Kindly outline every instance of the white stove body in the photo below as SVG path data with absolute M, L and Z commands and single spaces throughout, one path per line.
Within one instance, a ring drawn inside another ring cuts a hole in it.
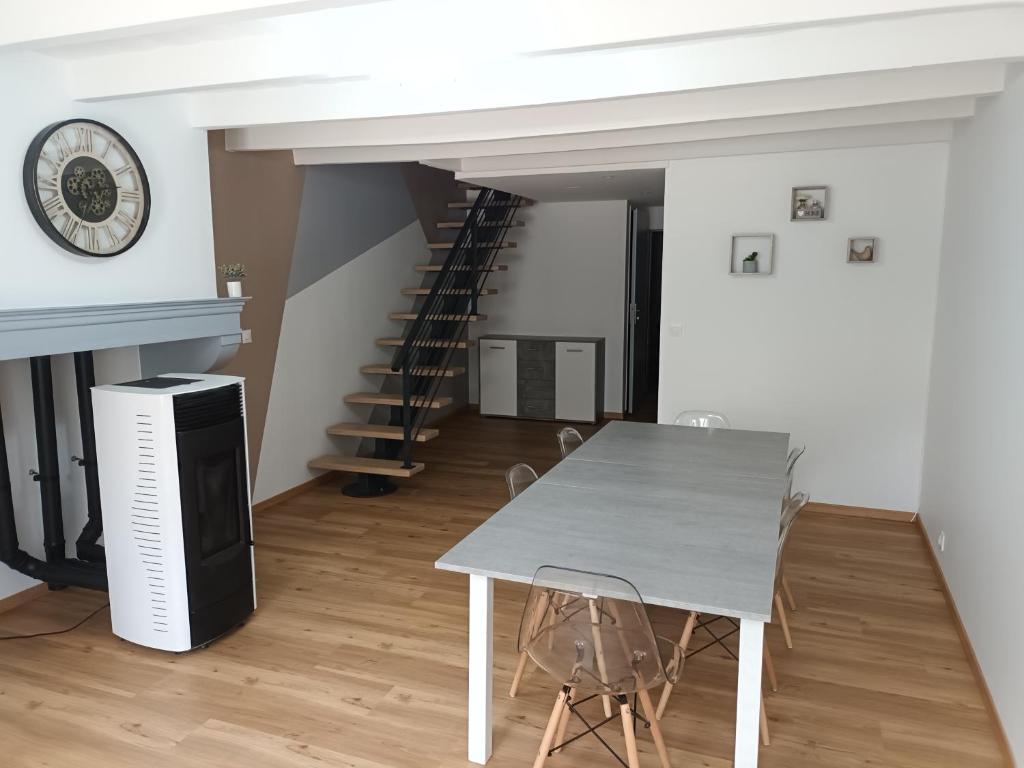
M 239 542 L 232 547 L 236 578 L 247 579 L 252 607 L 227 606 L 226 613 L 248 615 L 255 607 L 255 580 L 244 402 L 244 378 L 210 374 L 169 374 L 146 381 L 162 385 L 176 378 L 184 381 L 163 389 L 119 384 L 99 386 L 92 389 L 112 629 L 117 636 L 143 646 L 170 651 L 184 651 L 205 644 L 237 624 L 237 620 L 218 632 L 205 621 L 203 627 L 194 626 L 200 619 L 196 609 L 203 600 L 194 572 L 190 591 L 189 539 L 194 537 L 183 509 L 183 477 L 178 474 L 183 458 L 179 456 L 181 424 L 176 421 L 175 396 L 206 393 L 221 397 L 225 391 L 236 391 L 241 415 L 240 478 L 232 498 L 242 516 L 237 521 Z M 240 549 L 247 549 L 247 575 L 238 575 Z M 217 624 L 217 605 L 203 609 Z M 225 556 L 226 549 L 211 554 L 203 563 Z

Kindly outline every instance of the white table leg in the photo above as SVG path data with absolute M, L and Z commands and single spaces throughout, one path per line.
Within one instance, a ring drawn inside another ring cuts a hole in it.
M 764 626 L 764 622 L 742 619 L 740 625 L 739 653 L 734 764 L 735 768 L 756 768 L 758 760 L 762 657 Z
M 468 759 L 473 763 L 486 764 L 492 754 L 492 684 L 493 650 L 493 580 L 487 576 L 470 575 L 469 604 L 468 744 Z

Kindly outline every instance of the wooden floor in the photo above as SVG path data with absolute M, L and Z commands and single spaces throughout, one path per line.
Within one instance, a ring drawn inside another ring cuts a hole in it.
M 204 650 L 178 656 L 134 647 L 111 636 L 106 611 L 69 635 L 0 644 L 0 764 L 9 768 L 103 768 L 317 766 L 356 768 L 435 768 L 465 765 L 466 577 L 434 571 L 433 560 L 505 502 L 504 468 L 521 459 L 544 471 L 556 461 L 555 424 L 481 419 L 465 412 L 442 424 L 442 436 L 417 452 L 428 468 L 394 495 L 374 500 L 351 500 L 325 484 L 256 517 L 259 610 L 246 626 Z M 791 617 L 796 648 L 787 651 L 777 627 L 766 628 L 782 687 L 766 698 L 773 745 L 760 751 L 765 768 L 805 766 L 982 767 L 1001 765 L 996 739 L 921 541 L 913 525 L 808 514 L 796 525 L 788 571 L 800 607 Z M 736 662 L 711 650 L 692 658 L 663 723 L 675 767 L 731 764 Z M 553 682 L 535 669 L 528 673 L 516 701 L 506 696 L 515 660 L 514 643 L 524 589 L 497 584 L 494 768 L 530 765 L 555 693 Z M 69 625 L 103 603 L 103 595 L 68 589 L 0 616 L 0 634 L 40 631 Z M 587 739 L 551 759 L 549 767 L 578 768 L 615 764 Z M 658 765 L 649 736 L 641 733 L 642 766 Z M 659 625 L 678 628 L 679 617 L 659 612 Z

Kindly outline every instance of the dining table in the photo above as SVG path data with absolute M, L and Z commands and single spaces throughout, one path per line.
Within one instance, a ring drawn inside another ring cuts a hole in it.
M 492 754 L 493 652 L 493 587 L 495 579 L 529 584 L 542 565 L 615 575 L 631 583 L 646 604 L 733 618 L 739 622 L 739 635 L 734 766 L 753 768 L 758 762 L 762 657 L 764 625 L 772 619 L 781 504 L 786 488 L 788 433 L 612 421 L 439 558 L 435 567 L 469 575 L 468 686 L 468 759 L 484 765 Z

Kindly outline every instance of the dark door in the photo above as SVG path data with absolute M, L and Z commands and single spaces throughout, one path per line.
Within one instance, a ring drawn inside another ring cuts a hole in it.
M 652 263 L 651 231 L 642 231 L 638 233 L 634 268 L 635 272 L 633 314 L 634 331 L 632 340 L 633 344 L 633 409 L 648 396 L 652 383 L 651 375 L 650 342 L 652 333 L 650 312 Z

